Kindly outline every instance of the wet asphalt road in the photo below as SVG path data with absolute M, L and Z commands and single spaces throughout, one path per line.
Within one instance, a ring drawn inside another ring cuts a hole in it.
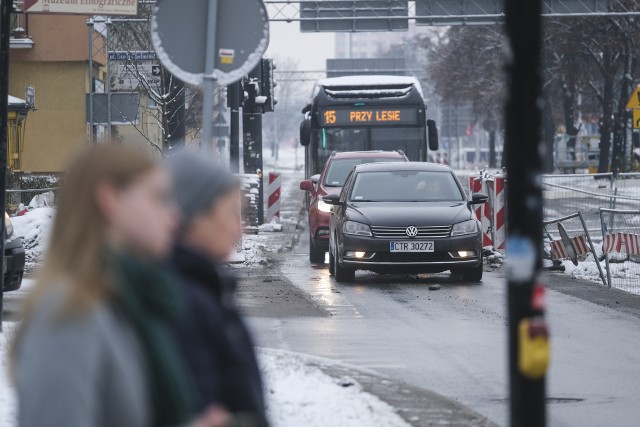
M 311 266 L 308 262 L 306 233 L 302 232 L 302 240 L 290 253 L 282 255 L 279 277 L 294 290 L 285 303 L 276 297 L 269 300 L 268 309 L 249 308 L 250 320 L 259 345 L 317 355 L 376 371 L 388 377 L 434 391 L 464 404 L 501 425 L 507 425 L 507 393 L 505 280 L 496 272 L 486 272 L 482 284 L 463 284 L 452 281 L 448 275 L 413 276 L 384 276 L 359 272 L 354 284 L 338 284 L 329 276 L 326 266 Z M 552 362 L 548 378 L 549 416 L 551 426 L 640 426 L 640 326 L 640 299 L 630 299 L 626 312 L 616 309 L 616 293 L 600 295 L 597 305 L 565 292 L 549 291 L 547 301 L 552 337 Z M 245 296 L 255 291 L 264 294 L 270 284 L 247 277 L 249 284 Z M 564 279 L 564 287 L 581 286 L 576 280 Z M 441 290 L 431 291 L 427 288 L 434 283 L 443 285 Z M 279 275 L 272 267 L 268 267 L 269 275 Z

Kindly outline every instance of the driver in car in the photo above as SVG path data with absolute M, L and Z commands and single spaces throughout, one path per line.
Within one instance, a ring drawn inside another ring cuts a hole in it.
M 417 183 L 415 189 L 416 194 L 420 195 L 422 200 L 428 200 L 441 199 L 446 196 L 446 190 L 442 186 L 438 180 L 431 179 L 429 180 L 422 180 Z

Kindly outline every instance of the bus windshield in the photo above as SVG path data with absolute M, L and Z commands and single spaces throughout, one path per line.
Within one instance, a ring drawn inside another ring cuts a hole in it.
M 317 158 L 318 166 L 324 166 L 330 155 L 335 152 L 379 150 L 384 151 L 395 151 L 400 150 L 404 152 L 410 160 L 420 160 L 426 137 L 424 128 L 420 127 L 375 127 L 371 128 L 322 128 L 318 130 Z

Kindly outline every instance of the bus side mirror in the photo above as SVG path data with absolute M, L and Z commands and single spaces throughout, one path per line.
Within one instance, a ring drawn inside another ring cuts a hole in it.
M 439 142 L 438 131 L 435 120 L 428 119 L 427 121 L 428 143 L 429 149 L 433 151 L 437 151 L 439 147 Z
M 310 129 L 311 126 L 310 119 L 306 117 L 305 118 L 300 124 L 300 144 L 305 147 L 309 145 L 310 143 L 311 132 Z

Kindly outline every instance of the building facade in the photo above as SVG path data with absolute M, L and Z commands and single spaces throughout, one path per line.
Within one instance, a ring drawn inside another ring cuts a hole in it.
M 50 173 L 62 171 L 66 160 L 73 150 L 87 141 L 88 131 L 86 116 L 86 97 L 89 87 L 89 50 L 87 26 L 87 17 L 66 15 L 33 15 L 17 14 L 14 20 L 15 29 L 10 52 L 10 95 L 24 97 L 27 86 L 35 91 L 35 111 L 30 113 L 25 125 L 23 145 L 10 166 L 12 170 L 21 172 Z M 106 61 L 95 58 L 95 78 L 100 78 L 100 68 Z

